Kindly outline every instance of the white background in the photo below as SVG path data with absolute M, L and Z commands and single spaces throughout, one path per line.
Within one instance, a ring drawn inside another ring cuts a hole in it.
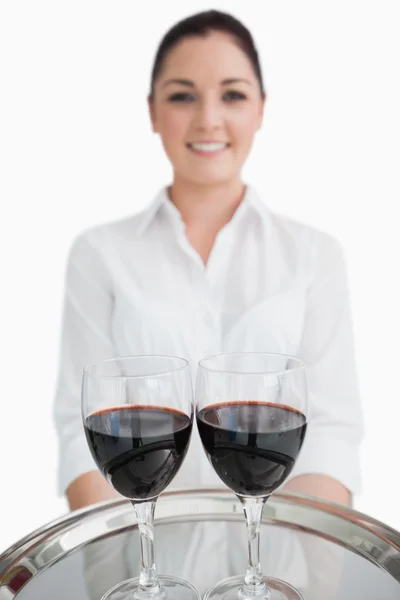
M 65 261 L 73 237 L 84 228 L 140 210 L 170 178 L 170 168 L 148 123 L 146 99 L 153 56 L 162 34 L 178 19 L 211 6 L 203 1 L 148 2 L 87 0 L 31 1 L 3 0 L 0 5 L 0 242 L 1 270 L 0 551 L 27 533 L 67 511 L 65 501 L 56 497 L 56 441 L 51 412 L 56 379 Z M 355 501 L 356 508 L 400 529 L 398 456 L 400 423 L 399 372 L 400 355 L 399 228 L 397 217 L 399 200 L 400 132 L 399 106 L 400 6 L 397 0 L 335 0 L 298 0 L 250 2 L 228 0 L 215 2 L 213 7 L 230 11 L 244 21 L 253 32 L 260 52 L 269 95 L 265 123 L 244 173 L 272 209 L 329 232 L 341 241 L 346 251 L 351 286 L 359 377 L 365 411 L 366 433 L 362 449 L 364 492 Z

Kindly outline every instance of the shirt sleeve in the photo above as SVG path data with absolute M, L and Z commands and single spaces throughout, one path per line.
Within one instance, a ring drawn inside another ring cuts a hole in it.
M 359 493 L 361 489 L 361 482 L 359 448 L 363 433 L 363 418 L 360 401 L 353 346 L 353 333 L 346 267 L 343 252 L 339 243 L 327 235 L 314 260 L 316 266 L 308 294 L 306 316 L 300 355 L 306 365 L 306 375 L 309 403 L 309 423 L 303 447 L 290 478 L 303 474 L 325 474 L 340 482 L 352 493 Z
M 67 265 L 58 380 L 54 406 L 54 415 L 59 444 L 58 492 L 61 496 L 73 481 L 82 474 L 97 469 L 88 447 L 84 433 L 81 412 L 81 389 L 83 369 L 87 364 L 115 356 L 111 337 L 111 317 L 113 300 L 110 277 L 98 251 L 91 241 L 91 232 L 86 232 L 76 239 L 71 249 Z

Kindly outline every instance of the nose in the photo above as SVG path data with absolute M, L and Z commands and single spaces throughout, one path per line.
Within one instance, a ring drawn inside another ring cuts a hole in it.
M 221 128 L 223 123 L 223 115 L 220 104 L 213 98 L 206 98 L 198 103 L 195 118 L 195 128 L 199 131 L 206 131 L 215 130 Z

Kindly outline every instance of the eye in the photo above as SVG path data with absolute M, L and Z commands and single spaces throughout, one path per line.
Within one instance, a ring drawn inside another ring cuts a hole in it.
M 231 90 L 232 91 L 228 91 L 224 94 L 223 99 L 228 102 L 233 102 L 246 99 L 246 96 L 242 93 L 237 91 Z
M 182 93 L 176 93 L 169 97 L 168 100 L 170 102 L 190 102 L 194 101 L 194 96 L 188 93 L 180 92 Z

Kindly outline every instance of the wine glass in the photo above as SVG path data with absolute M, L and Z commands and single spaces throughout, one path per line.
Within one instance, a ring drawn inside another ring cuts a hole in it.
M 237 496 L 243 505 L 247 526 L 249 561 L 245 576 L 231 577 L 220 582 L 204 595 L 204 600 L 245 600 L 255 598 L 259 600 L 299 600 L 303 596 L 289 584 L 277 579 L 264 577 L 261 572 L 259 557 L 260 529 L 263 506 L 270 494 L 286 480 L 292 470 L 303 443 L 307 426 L 307 397 L 304 365 L 299 359 L 285 355 L 262 353 L 235 353 L 217 355 L 203 359 L 199 364 L 196 385 L 196 420 L 203 447 L 212 466 L 220 478 Z
M 89 365 L 84 369 L 82 391 L 82 416 L 87 441 L 94 460 L 105 478 L 121 495 L 130 500 L 136 513 L 141 543 L 141 572 L 139 577 L 118 584 L 104 595 L 102 600 L 201 600 L 197 590 L 189 583 L 174 577 L 157 575 L 154 558 L 154 512 L 157 498 L 171 482 L 181 466 L 187 452 L 191 436 L 194 416 L 193 390 L 187 361 L 178 357 L 156 356 L 135 356 L 107 360 L 101 363 Z

